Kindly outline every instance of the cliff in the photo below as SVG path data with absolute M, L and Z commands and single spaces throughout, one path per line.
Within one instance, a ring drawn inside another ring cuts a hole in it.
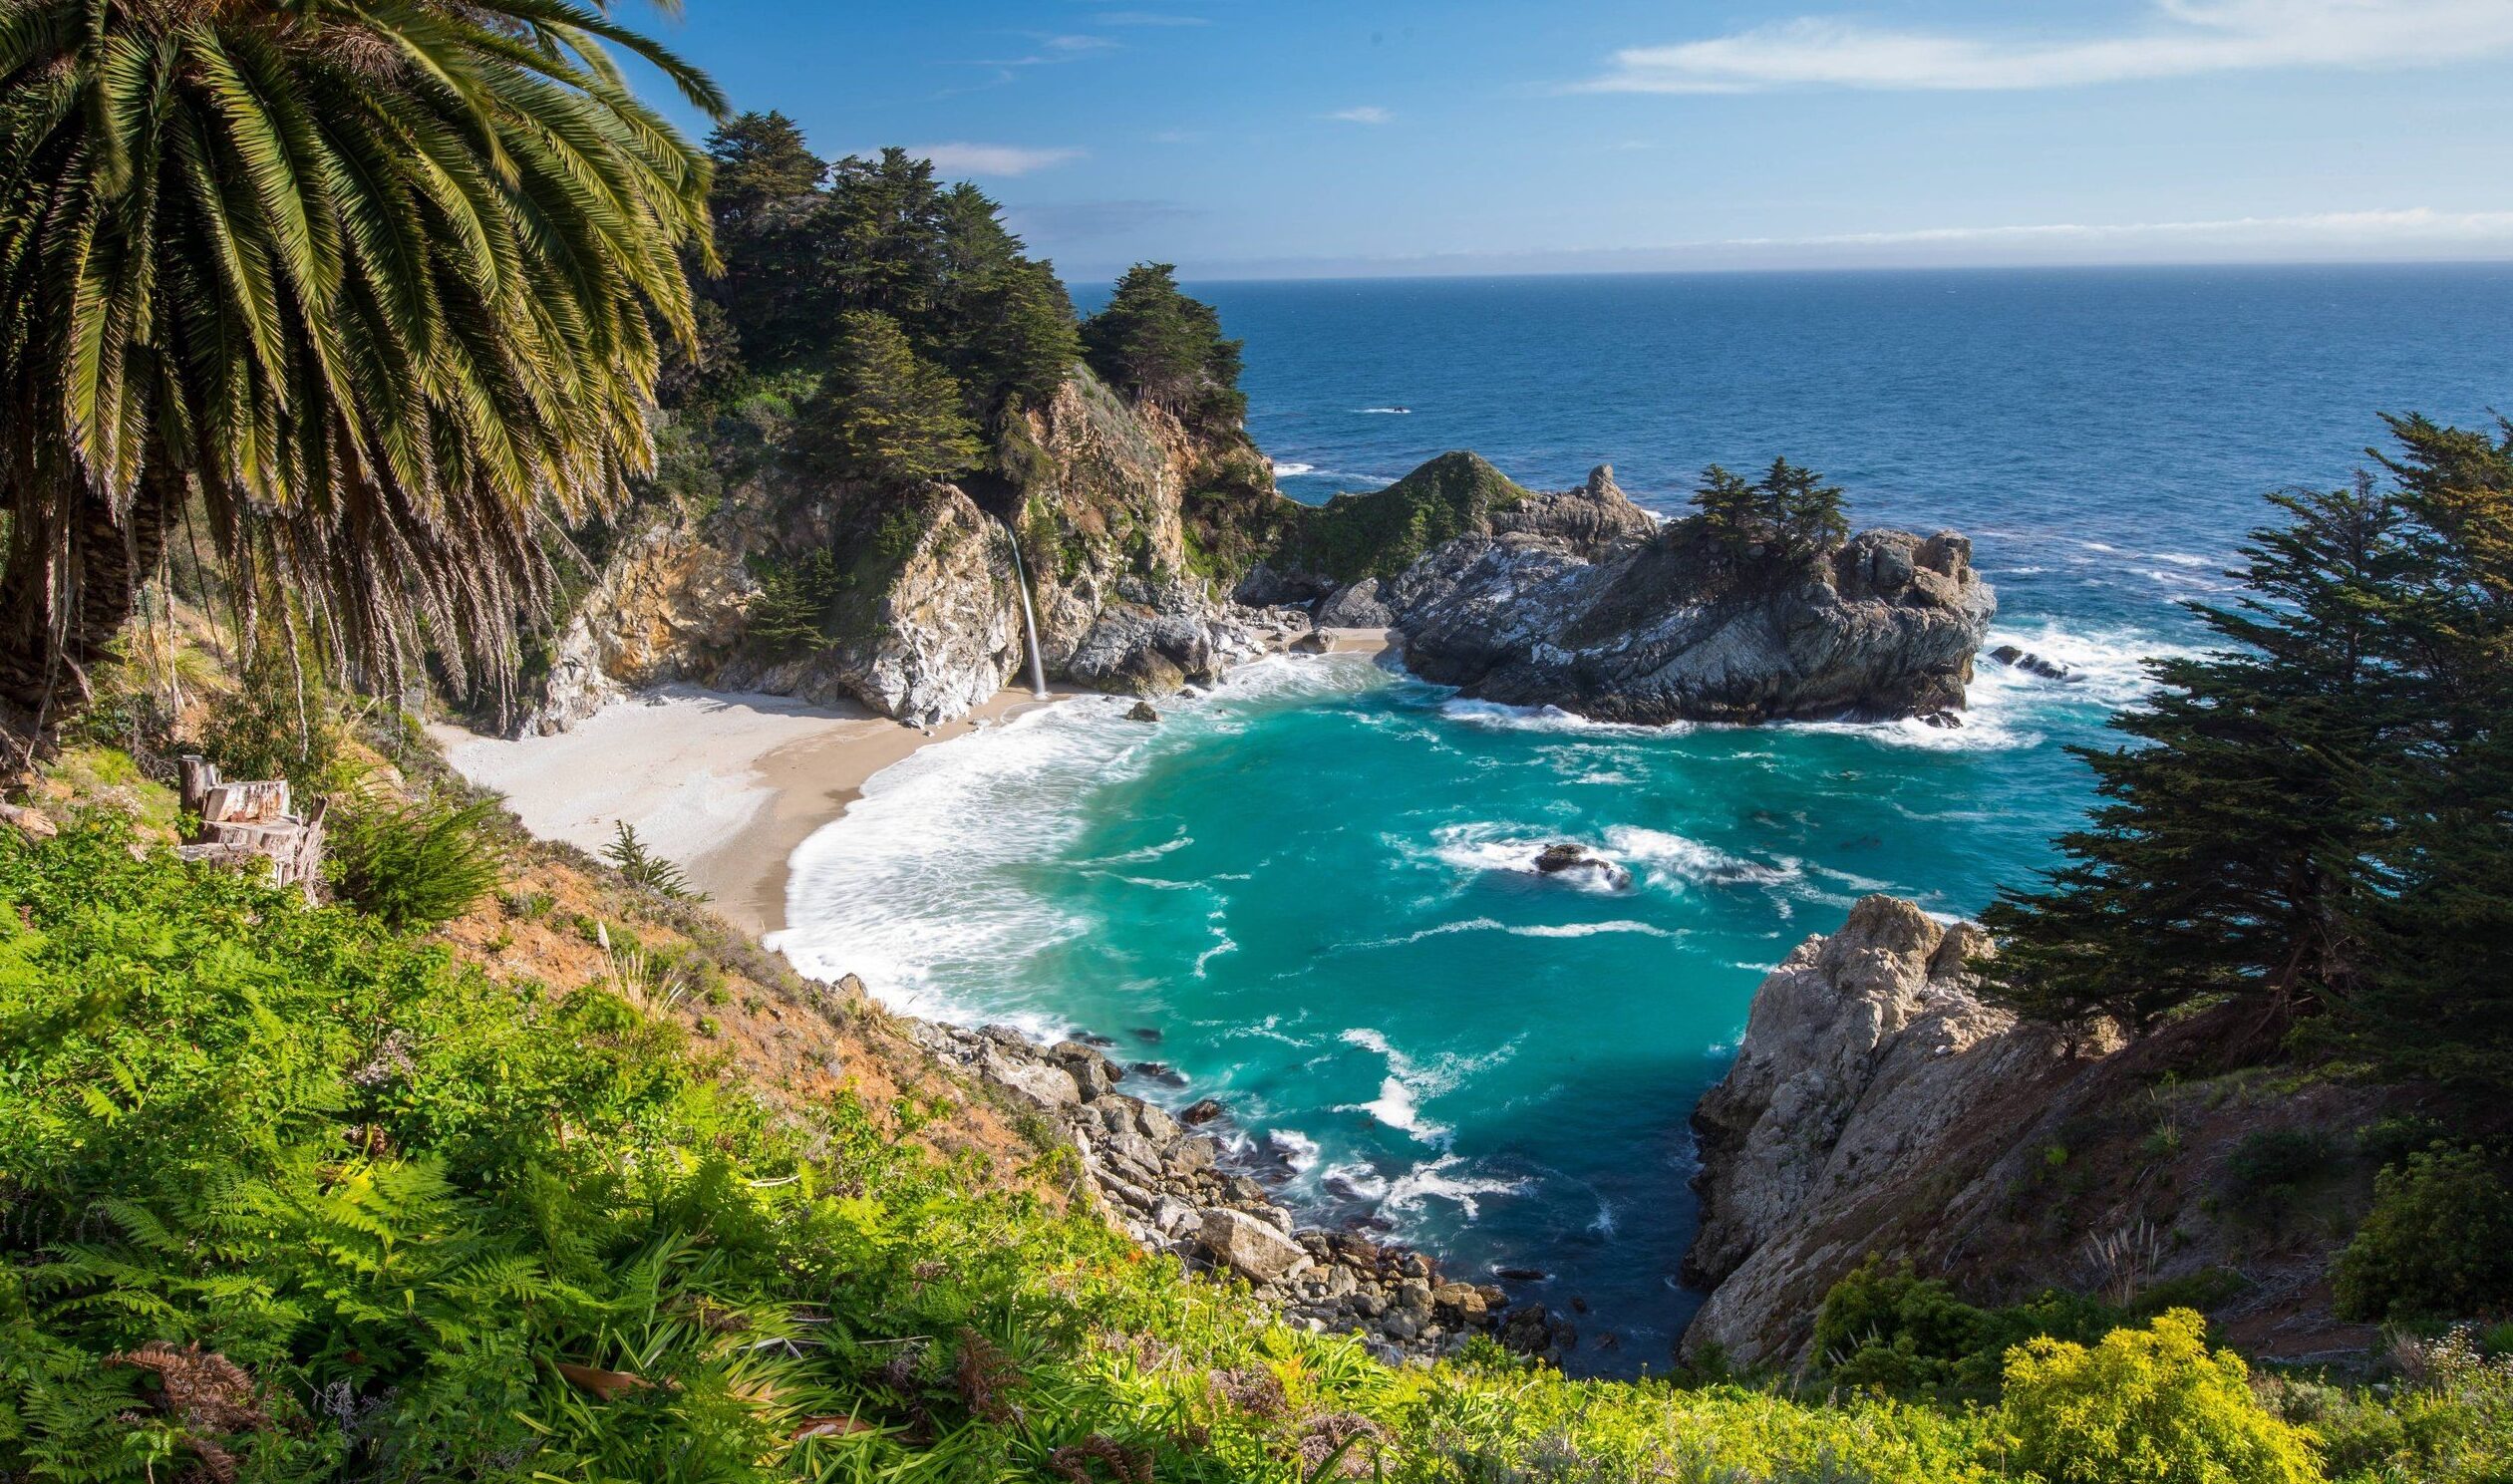
M 2248 1352 L 2304 1358 L 2363 1348 L 2373 1332 L 2332 1319 L 2328 1265 L 2360 1219 L 2377 1155 L 2363 1132 L 2417 1104 L 2407 1091 L 2218 1066 L 2209 1057 L 2230 1039 L 2221 1016 L 2203 1016 L 2136 1043 L 2076 1043 L 1981 1000 L 1965 963 L 1990 951 L 1973 925 L 1941 926 L 1909 902 L 1878 895 L 1859 902 L 1838 932 L 1805 941 L 1758 988 L 1733 1067 L 1696 1109 L 1702 1220 L 1682 1277 L 1711 1293 L 1682 1341 L 1689 1354 L 1715 1344 L 1739 1363 L 1803 1366 L 1823 1296 L 1872 1252 L 1948 1281 L 1978 1303 L 2013 1303 L 2053 1287 L 2093 1293 L 2123 1308 L 2174 1301 L 2202 1309 Z
M 1016 677 L 1026 661 L 1019 581 L 1029 578 L 1047 674 L 1093 689 L 1151 694 L 1205 682 L 1288 635 L 1289 616 L 1251 612 L 1217 596 L 1212 546 L 1247 548 L 1280 496 L 1245 435 L 1193 433 L 1163 411 L 1119 397 L 1079 366 L 1046 404 L 1009 420 L 997 462 L 1012 471 L 903 491 L 872 491 L 818 478 L 781 450 L 792 430 L 771 429 L 763 450 L 718 434 L 704 439 L 726 486 L 703 515 L 661 501 L 608 551 L 550 652 L 525 730 L 560 731 L 626 692 L 674 680 L 792 696 L 822 704 L 854 702 L 907 723 L 929 725 L 963 716 Z

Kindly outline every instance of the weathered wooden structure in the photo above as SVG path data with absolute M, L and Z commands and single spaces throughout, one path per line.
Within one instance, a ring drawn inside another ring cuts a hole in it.
M 200 822 L 191 843 L 177 847 L 182 859 L 243 866 L 266 861 L 275 885 L 298 885 L 310 899 L 318 893 L 323 877 L 325 822 L 329 801 L 318 802 L 310 813 L 301 816 L 291 811 L 291 790 L 287 780 L 222 781 L 215 765 L 194 754 L 180 758 L 180 797 L 184 810 L 196 813 Z

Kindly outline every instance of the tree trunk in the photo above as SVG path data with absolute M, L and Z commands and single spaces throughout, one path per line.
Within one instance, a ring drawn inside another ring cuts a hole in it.
M 66 580 L 48 583 L 53 551 L 41 532 L 18 532 L 0 576 L 0 699 L 30 715 L 45 712 L 48 724 L 85 703 L 89 696 L 85 673 L 132 616 L 140 588 L 157 572 L 168 535 L 186 503 L 186 488 L 179 472 L 154 469 L 146 474 L 123 521 L 115 522 L 102 499 L 83 499 L 66 556 Z

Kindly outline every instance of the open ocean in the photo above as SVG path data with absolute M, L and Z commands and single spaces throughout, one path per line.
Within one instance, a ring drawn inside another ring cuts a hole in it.
M 1474 448 L 1524 484 L 1561 488 L 1608 461 L 1637 500 L 1676 513 L 1706 462 L 1750 469 L 1782 453 L 1846 485 L 1855 524 L 1967 531 L 2003 605 L 1993 634 L 2075 669 L 2068 685 L 1984 666 L 1962 732 L 1908 725 L 1635 729 L 1474 704 L 1355 659 L 1270 659 L 1146 729 L 1095 698 L 925 751 L 885 772 L 795 856 L 785 948 L 808 972 L 860 974 L 888 1002 L 920 1014 L 1113 1036 L 1118 1057 L 1168 1062 L 1190 1085 L 1127 1087 L 1171 1104 L 1216 1094 L 1290 1172 L 1289 1194 L 1323 1222 L 1376 1217 L 1477 1280 L 1493 1265 L 1544 1271 L 1515 1294 L 1586 1311 L 1574 1369 L 1658 1370 L 1698 1301 L 1673 1276 L 1695 1225 L 1689 1111 L 1727 1064 L 1760 974 L 1866 892 L 1892 891 L 1959 915 L 2032 878 L 2092 797 L 2068 744 L 2101 742 L 2107 715 L 2140 695 L 2139 658 L 2196 642 L 2183 602 L 2226 597 L 2223 573 L 2272 488 L 2350 480 L 2388 410 L 2471 424 L 2513 404 L 2513 266 L 1851 273 L 1190 285 L 1245 342 L 1251 430 L 1297 498 L 1379 486 L 1446 448 Z M 1631 891 L 1580 891 L 1515 870 L 1552 839 L 1583 840 L 1630 865 Z

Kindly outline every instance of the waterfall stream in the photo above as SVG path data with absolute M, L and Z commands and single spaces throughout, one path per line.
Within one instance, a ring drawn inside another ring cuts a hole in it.
M 1017 537 L 1007 522 L 1016 572 L 1016 586 L 1020 596 L 1027 645 L 1029 680 L 1035 698 L 1043 701 L 1050 698 L 1044 677 L 1043 663 L 1034 611 Z

